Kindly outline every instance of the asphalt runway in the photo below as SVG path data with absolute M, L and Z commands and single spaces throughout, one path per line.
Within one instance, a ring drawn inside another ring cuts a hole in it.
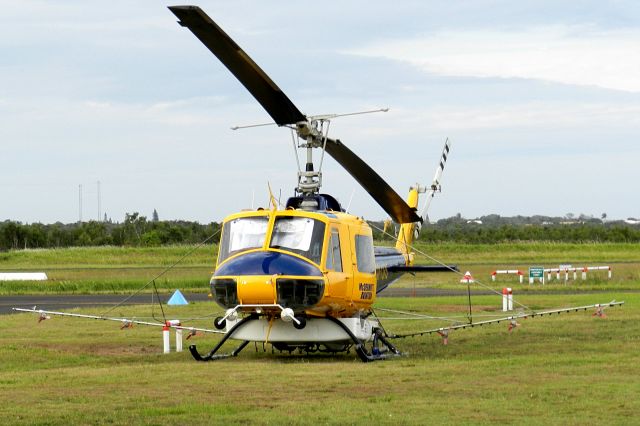
M 11 308 L 31 308 L 35 306 L 39 309 L 54 311 L 82 307 L 99 307 L 106 308 L 119 305 L 152 304 L 152 294 L 140 294 L 132 296 L 124 294 L 64 295 L 55 295 L 28 295 L 0 296 L 0 315 L 14 313 Z M 417 288 L 388 288 L 376 297 L 428 297 L 451 296 L 467 296 L 466 289 L 455 290 L 451 289 Z M 555 290 L 536 293 L 537 294 L 568 294 L 579 293 L 584 294 L 603 293 L 611 293 L 611 291 L 577 291 L 573 289 Z M 185 293 L 184 295 L 187 301 L 212 301 L 206 293 Z M 487 290 L 471 290 L 472 296 L 485 295 L 492 295 L 501 296 L 501 294 Z M 170 298 L 171 294 L 161 294 L 160 299 L 164 304 Z M 640 290 L 624 290 L 623 293 L 629 292 L 634 293 L 640 292 Z M 153 304 L 158 302 L 154 295 Z
M 120 304 L 127 305 L 144 304 L 148 304 L 152 303 L 151 294 L 140 294 L 132 296 L 121 294 L 117 294 L 107 295 L 103 294 L 91 295 L 59 295 L 30 295 L 0 296 L 0 314 L 4 314 L 13 313 L 12 308 L 32 308 L 35 306 L 39 309 L 54 311 L 82 307 L 99 307 L 106 308 Z M 195 293 L 193 294 L 185 294 L 185 298 L 189 301 L 203 301 L 210 300 L 206 293 Z M 170 298 L 171 294 L 161 294 L 160 299 L 164 304 Z M 154 296 L 153 302 L 157 303 L 157 298 Z
M 83 307 L 99 307 L 106 308 L 120 304 L 126 305 L 143 304 L 152 304 L 151 294 L 140 294 L 132 296 L 120 294 L 66 295 L 56 295 L 28 295 L 0 296 L 0 314 L 14 313 L 11 308 L 31 308 L 35 306 L 39 309 L 54 311 Z M 427 288 L 414 289 L 410 288 L 388 288 L 377 297 L 427 297 L 446 296 L 467 295 L 466 290 L 447 290 Z M 184 295 L 187 301 L 204 301 L 211 300 L 206 293 L 185 293 Z M 171 294 L 161 294 L 160 299 L 164 304 L 170 298 Z M 486 291 L 472 291 L 472 295 L 487 295 L 493 293 Z M 152 299 L 157 304 L 157 298 Z

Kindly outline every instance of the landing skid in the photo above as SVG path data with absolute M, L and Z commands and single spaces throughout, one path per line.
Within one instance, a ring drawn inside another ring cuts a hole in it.
M 332 317 L 326 318 L 340 327 L 349 337 L 352 343 L 356 353 L 362 362 L 370 362 L 400 356 L 403 354 L 392 344 L 388 340 L 385 336 L 381 328 L 374 328 L 372 339 L 372 348 L 371 352 L 368 351 L 364 342 L 357 337 L 349 327 L 337 319 Z M 249 344 L 250 340 L 243 340 L 241 344 L 235 349 L 229 353 L 223 354 L 217 354 L 218 350 L 222 347 L 227 340 L 232 337 L 239 329 L 250 321 L 258 319 L 255 315 L 250 315 L 237 322 L 225 335 L 217 345 L 206 355 L 201 355 L 197 350 L 196 345 L 190 345 L 189 349 L 193 357 L 197 361 L 212 361 L 236 356 Z M 346 344 L 345 349 L 352 345 Z

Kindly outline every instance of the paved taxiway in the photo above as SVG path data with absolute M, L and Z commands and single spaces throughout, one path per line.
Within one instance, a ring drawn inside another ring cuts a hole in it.
M 101 307 L 106 308 L 120 304 L 126 305 L 137 304 L 148 304 L 152 303 L 152 294 L 140 294 L 132 296 L 124 302 L 130 295 L 115 294 L 72 295 L 30 295 L 0 296 L 0 314 L 12 313 L 12 308 L 31 308 L 35 306 L 39 309 L 55 311 L 80 307 Z M 410 288 L 389 288 L 377 297 L 410 297 L 414 296 L 421 297 L 467 295 L 466 290 L 448 290 L 425 288 L 414 289 Z M 189 301 L 204 301 L 211 300 L 206 293 L 186 293 L 185 298 Z M 160 299 L 165 304 L 171 294 L 161 294 Z M 472 291 L 472 295 L 493 294 L 487 291 Z M 157 304 L 157 298 L 154 297 L 153 302 Z

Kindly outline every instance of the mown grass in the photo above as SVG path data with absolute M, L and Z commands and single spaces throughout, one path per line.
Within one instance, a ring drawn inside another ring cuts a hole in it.
M 157 287 L 165 291 L 171 291 L 177 288 L 194 292 L 208 292 L 208 282 L 215 265 L 217 245 L 199 246 L 174 246 L 150 248 L 94 247 L 85 248 L 22 250 L 0 253 L 0 271 L 45 271 L 51 279 L 47 282 L 0 282 L 0 294 L 79 293 L 123 293 L 136 291 L 146 283 L 160 275 L 156 282 Z M 434 259 L 447 264 L 456 264 L 462 272 L 469 270 L 481 282 L 497 287 L 510 286 L 522 291 L 562 291 L 568 287 L 577 286 L 584 290 L 606 291 L 637 288 L 640 283 L 640 245 L 623 243 L 609 244 L 530 243 L 492 245 L 438 244 L 418 243 L 416 262 L 420 264 L 434 263 Z M 490 274 L 495 269 L 521 269 L 527 272 L 530 265 L 556 267 L 560 264 L 572 264 L 576 266 L 609 265 L 613 267 L 613 280 L 606 280 L 606 272 L 590 273 L 587 281 L 570 282 L 567 286 L 562 282 L 549 282 L 545 287 L 537 286 L 519 285 L 516 277 L 500 277 L 497 283 L 491 283 Z M 458 275 L 436 274 L 419 274 L 416 278 L 408 275 L 394 285 L 398 287 L 413 287 L 460 288 Z
M 119 331 L 117 323 L 56 318 L 37 324 L 35 317 L 28 314 L 5 316 L 0 324 L 0 416 L 6 424 L 462 424 L 637 424 L 637 414 L 640 409 L 640 296 L 636 294 L 610 293 L 606 294 L 542 295 L 529 293 L 516 299 L 533 308 L 567 306 L 626 299 L 625 307 L 608 310 L 608 319 L 592 317 L 590 312 L 522 320 L 520 328 L 509 334 L 503 324 L 452 333 L 446 347 L 437 336 L 396 340 L 397 345 L 409 355 L 402 358 L 362 365 L 353 353 L 342 355 L 293 355 L 256 351 L 251 345 L 237 358 L 209 363 L 195 363 L 187 353 L 161 355 L 161 335 L 159 329 L 139 327 Z M 378 305 L 383 308 L 413 310 L 444 316 L 466 312 L 466 297 L 443 297 L 439 298 L 379 299 Z M 170 307 L 169 318 L 206 317 L 216 310 L 213 303 L 205 302 L 184 307 Z M 384 323 L 391 333 L 432 327 L 430 323 L 389 320 Z M 499 296 L 473 297 L 478 316 L 500 306 Z M 117 315 L 145 317 L 151 314 L 148 306 L 118 308 Z M 202 335 L 195 340 L 202 352 L 209 349 L 218 338 Z M 210 317 L 194 322 L 210 325 Z
M 446 273 L 440 273 L 405 275 L 397 282 L 393 284 L 393 288 L 430 288 L 466 290 L 466 285 L 460 283 L 461 275 L 469 271 L 477 282 L 472 285 L 472 289 L 487 291 L 491 288 L 499 290 L 503 287 L 512 287 L 517 293 L 528 292 L 555 292 L 596 291 L 640 290 L 640 262 L 628 263 L 618 263 L 608 262 L 607 265 L 612 267 L 612 278 L 608 279 L 607 271 L 592 271 L 587 274 L 586 280 L 582 280 L 581 272 L 577 272 L 577 279 L 573 280 L 573 274 L 569 273 L 569 280 L 565 282 L 565 276 L 562 272 L 560 280 L 556 280 L 556 273 L 552 274 L 552 279 L 548 282 L 546 274 L 544 285 L 537 281 L 531 286 L 528 280 L 528 267 L 534 263 L 512 264 L 499 263 L 487 264 L 458 264 L 460 274 Z M 497 276 L 494 282 L 491 277 L 492 272 L 498 269 L 519 269 L 525 273 L 522 285 L 519 281 L 519 277 L 514 274 Z M 576 266 L 587 266 L 587 264 L 576 264 Z M 548 264 L 543 266 L 553 267 L 555 265 Z M 591 266 L 603 265 L 602 262 Z
M 148 248 L 118 247 L 98 247 L 53 249 L 18 250 L 0 253 L 0 271 L 45 271 L 50 279 L 46 282 L 0 282 L 0 294 L 80 293 L 123 293 L 135 291 L 156 277 L 156 286 L 161 289 L 168 290 L 179 288 L 193 292 L 208 292 L 208 281 L 215 267 L 215 256 L 217 252 L 217 246 L 191 246 L 186 245 Z M 149 285 L 148 292 L 153 288 Z
M 186 245 L 159 247 L 100 247 L 12 250 L 0 253 L 0 270 L 44 268 L 50 269 L 91 267 L 96 268 L 132 267 L 168 266 L 173 264 L 189 253 L 179 264 L 184 265 L 214 267 L 217 254 L 217 245 L 207 245 L 198 247 Z M 463 263 L 468 264 L 493 262 L 497 260 L 507 264 L 531 262 L 529 261 L 570 263 L 583 262 L 640 262 L 640 244 L 626 243 L 563 243 L 531 242 L 496 244 L 471 244 L 445 243 L 431 244 L 420 242 L 415 245 L 419 258 L 426 263 L 430 260 L 419 253 L 424 253 L 446 263 Z
M 598 262 L 614 262 L 619 263 L 640 261 L 640 244 L 628 243 L 565 243 L 543 242 L 522 242 L 520 243 L 488 244 L 467 244 L 451 243 L 433 244 L 417 243 L 415 248 L 419 258 L 428 264 L 431 256 L 445 263 L 463 263 L 471 265 L 477 263 L 500 262 L 504 264 L 520 264 L 535 261 L 541 263 L 556 263 L 570 264 Z
M 178 288 L 192 292 L 209 292 L 209 279 L 213 271 L 213 267 L 199 267 L 189 266 L 187 267 L 177 267 L 167 271 L 163 268 L 143 268 L 57 269 L 47 272 L 49 280 L 45 282 L 13 281 L 9 282 L 0 282 L 0 294 L 41 294 L 54 293 L 77 294 L 108 293 L 130 293 L 138 290 L 146 285 L 145 291 L 150 293 L 153 289 L 151 281 L 155 281 L 157 288 L 164 291 L 172 291 Z
M 133 268 L 142 268 L 164 266 L 169 266 L 180 260 L 180 265 L 214 266 L 217 253 L 217 245 L 194 246 L 190 245 L 176 245 L 174 246 L 150 247 L 117 247 L 113 246 L 64 248 L 54 249 L 39 249 L 11 250 L 0 253 L 0 269 L 5 270 L 11 269 L 18 270 L 24 269 L 31 270 L 35 268 L 53 269 L 62 268 L 116 268 L 125 266 Z

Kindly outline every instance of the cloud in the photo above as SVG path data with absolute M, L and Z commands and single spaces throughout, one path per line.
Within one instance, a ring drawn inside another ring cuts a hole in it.
M 622 105 L 611 103 L 575 103 L 553 104 L 538 102 L 530 102 L 504 106 L 489 105 L 478 107 L 466 107 L 462 106 L 448 107 L 436 107 L 425 109 L 408 111 L 400 113 L 407 125 L 413 125 L 420 124 L 429 129 L 439 130 L 505 129 L 523 127 L 563 127 L 574 128 L 582 126 L 615 126 L 636 127 L 640 126 L 640 105 Z
M 640 57 L 637 53 L 640 46 L 640 29 L 597 30 L 587 26 L 571 26 L 557 25 L 531 28 L 513 31 L 497 30 L 466 30 L 456 31 L 448 30 L 415 38 L 375 42 L 364 47 L 351 50 L 346 53 L 408 62 L 430 73 L 449 76 L 515 78 L 533 79 L 573 85 L 592 86 L 629 92 L 640 92 Z

